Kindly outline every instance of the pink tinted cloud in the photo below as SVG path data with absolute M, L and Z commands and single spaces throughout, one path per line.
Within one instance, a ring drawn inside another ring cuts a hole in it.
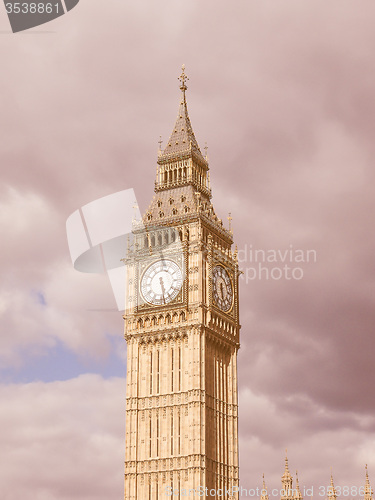
M 107 498 L 113 500 L 121 496 L 123 489 L 123 467 L 124 411 L 122 392 L 123 380 L 114 378 L 107 380 L 95 375 L 83 375 L 78 378 L 63 382 L 53 382 L 46 384 L 39 382 L 22 385 L 0 386 L 1 399 L 8 402 L 0 408 L 0 418 L 2 429 L 2 444 L 0 453 L 3 465 L 0 472 L 3 497 L 12 500 L 28 496 L 45 500 L 57 499 L 61 500 L 70 499 L 91 500 Z

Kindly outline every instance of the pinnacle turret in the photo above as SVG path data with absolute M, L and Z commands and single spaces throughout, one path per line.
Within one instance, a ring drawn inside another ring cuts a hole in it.
M 269 497 L 267 487 L 265 483 L 265 478 L 263 473 L 263 482 L 261 494 L 260 500 L 269 500 Z
M 296 470 L 296 483 L 294 496 L 295 500 L 303 500 L 303 497 L 301 492 L 300 489 L 298 477 L 298 473 Z
M 366 476 L 365 485 L 364 496 L 364 500 L 373 500 L 372 493 L 373 495 L 373 491 L 372 489 L 369 480 L 367 463 L 365 467 Z
M 328 489 L 328 493 L 327 500 L 336 500 L 337 498 L 337 494 L 336 490 L 334 486 L 333 476 L 331 470 L 331 474 L 330 485 Z
M 289 471 L 288 460 L 287 455 L 287 451 L 286 449 L 285 464 L 285 468 L 284 473 L 281 479 L 282 485 L 282 493 L 281 500 L 292 500 L 293 498 L 293 479 Z

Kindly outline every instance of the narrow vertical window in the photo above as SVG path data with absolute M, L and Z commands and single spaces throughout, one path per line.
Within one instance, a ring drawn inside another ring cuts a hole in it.
M 159 456 L 159 414 L 157 417 L 157 423 L 156 421 L 157 427 L 156 444 L 156 456 Z
M 151 457 L 152 447 L 152 418 L 150 414 L 149 431 L 149 457 Z
M 153 384 L 152 376 L 153 368 L 153 354 L 151 349 L 150 356 L 150 390 L 150 394 L 152 394 Z
M 181 422 L 181 417 L 179 414 L 178 419 L 178 454 L 181 454 Z
M 227 401 L 227 372 L 225 360 L 223 362 L 223 398 L 226 403 Z
M 171 390 L 173 393 L 174 387 L 173 381 L 174 375 L 174 350 L 172 346 L 171 355 Z
M 174 448 L 173 446 L 174 442 L 173 444 L 174 439 L 173 438 L 173 433 L 174 423 L 173 412 L 171 415 L 171 455 L 173 455 L 173 448 Z
M 178 374 L 179 380 L 179 386 L 178 390 L 181 391 L 181 376 L 182 378 L 181 369 L 181 345 L 179 348 L 179 370 Z
M 157 354 L 157 393 L 161 392 L 160 391 L 160 352 L 158 349 Z

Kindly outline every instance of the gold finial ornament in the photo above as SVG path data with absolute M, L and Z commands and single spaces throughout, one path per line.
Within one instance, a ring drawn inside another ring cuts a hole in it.
M 232 233 L 232 227 L 231 223 L 233 219 L 230 212 L 229 213 L 227 218 L 229 222 L 229 232 Z
M 263 500 L 269 500 L 269 498 L 267 488 L 265 482 L 265 477 L 263 472 L 263 484 L 262 488 L 261 495 L 260 499 Z
M 330 500 L 336 500 L 337 498 L 337 493 L 334 484 L 332 468 L 331 466 L 331 474 L 330 485 L 328 489 L 327 499 Z
M 285 469 L 283 474 L 281 478 L 282 485 L 282 489 L 283 493 L 280 500 L 294 500 L 292 492 L 293 488 L 293 478 L 289 471 L 288 463 L 287 450 L 286 448 L 285 463 Z
M 288 459 L 287 454 L 288 452 L 286 447 L 285 454 L 285 472 L 288 472 L 289 474 L 288 463 Z
M 137 202 L 135 202 L 132 208 L 133 208 L 133 217 L 132 221 L 135 222 L 137 222 L 137 216 L 139 207 L 138 206 Z
M 181 83 L 180 88 L 183 92 L 184 93 L 187 89 L 186 82 L 190 79 L 186 76 L 185 71 L 185 64 L 183 64 L 182 67 L 182 72 L 179 78 L 178 78 Z
M 373 491 L 370 485 L 368 471 L 368 467 L 366 463 L 365 469 L 366 479 L 365 483 L 364 500 L 373 500 Z
M 298 471 L 296 471 L 296 484 L 295 489 L 294 500 L 303 500 L 302 494 L 300 490 L 298 475 Z

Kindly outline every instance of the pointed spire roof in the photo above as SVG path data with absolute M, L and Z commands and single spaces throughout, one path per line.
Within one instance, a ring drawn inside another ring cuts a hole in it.
M 190 157 L 192 156 L 198 163 L 208 166 L 207 160 L 203 156 L 194 134 L 188 113 L 186 97 L 187 84 L 188 78 L 185 73 L 185 64 L 182 67 L 182 73 L 179 78 L 180 84 L 181 96 L 178 114 L 174 128 L 164 150 L 159 154 L 158 163 L 162 163 L 176 159 Z
M 293 479 L 291 475 L 289 470 L 287 454 L 287 450 L 286 449 L 285 464 L 285 469 L 283 474 L 281 478 L 282 486 L 282 492 L 281 500 L 293 500 Z
M 297 500 L 301 500 L 303 499 L 302 494 L 300 490 L 299 483 L 298 475 L 298 471 L 296 471 L 296 480 L 295 493 L 294 498 Z
M 269 500 L 269 497 L 267 487 L 265 483 L 265 479 L 264 474 L 263 472 L 263 484 L 261 494 L 260 500 Z
M 288 465 L 287 449 L 286 448 L 285 463 L 285 469 L 284 473 L 282 477 L 283 480 L 291 478 L 291 476 Z
M 334 486 L 333 476 L 332 472 L 332 468 L 331 470 L 331 474 L 330 485 L 328 489 L 328 499 L 331 500 L 335 500 L 337 499 L 337 495 L 336 490 Z
M 365 487 L 364 496 L 364 500 L 372 500 L 373 489 L 372 491 L 372 489 L 369 480 L 367 463 L 365 467 L 366 476 Z

